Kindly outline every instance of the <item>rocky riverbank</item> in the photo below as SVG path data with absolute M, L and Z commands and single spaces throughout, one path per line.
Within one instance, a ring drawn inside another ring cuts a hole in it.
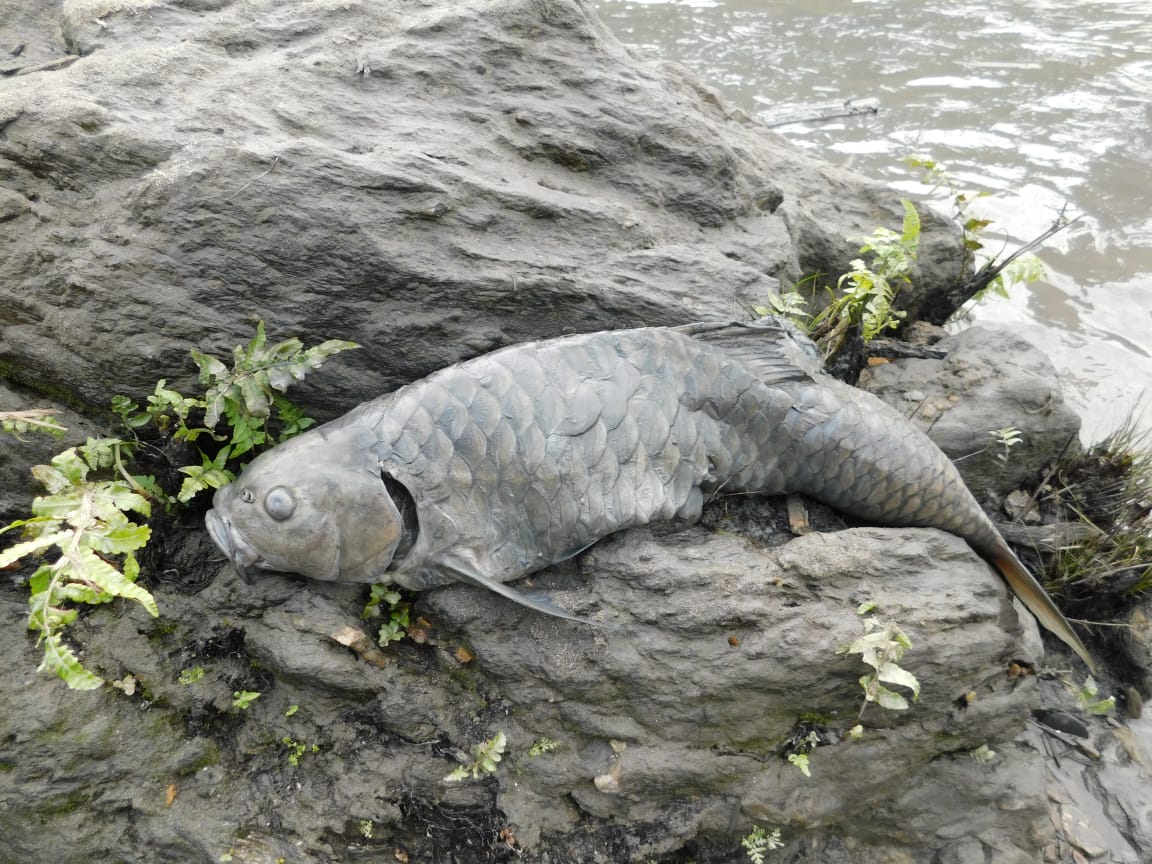
M 542 862 L 745 861 L 739 841 L 757 825 L 782 832 L 771 860 L 806 862 L 1139 860 L 1152 841 L 1146 796 L 1150 736 L 1143 723 L 1087 715 L 1077 697 L 1084 671 L 1041 638 L 996 577 L 962 541 L 937 531 L 850 526 L 818 508 L 815 533 L 792 539 L 779 500 L 720 499 L 699 528 L 620 534 L 532 581 L 592 625 L 546 619 L 464 586 L 416 598 L 409 638 L 382 650 L 372 649 L 364 589 L 273 577 L 245 587 L 219 557 L 194 513 L 170 523 L 142 577 L 159 600 L 160 618 L 117 603 L 87 611 L 69 631 L 87 664 L 121 686 L 80 694 L 36 670 L 39 651 L 26 630 L 27 590 L 15 573 L 0 581 L 0 652 L 9 671 L 0 693 L 0 862 Z M 0 91 L 0 371 L 5 409 L 61 403 L 74 441 L 105 429 L 112 394 L 146 395 L 160 376 L 191 391 L 190 348 L 223 355 L 264 319 L 271 335 L 354 339 L 364 347 L 335 359 L 302 390 L 301 401 L 322 420 L 439 366 L 512 342 L 576 330 L 745 316 L 772 289 L 814 272 L 843 273 L 862 235 L 903 215 L 895 192 L 803 156 L 675 69 L 632 55 L 578 0 L 394 3 L 68 0 L 52 7 L 0 0 L 9 25 Z M 971 331 L 940 345 L 946 358 L 875 366 L 867 385 L 927 425 L 990 503 L 1040 473 L 1053 453 L 1074 445 L 1078 426 L 1043 355 L 1004 335 Z M 923 687 L 908 711 L 865 710 L 854 738 L 868 667 L 842 649 L 864 633 L 860 604 L 904 630 L 913 646 L 902 662 Z M 0 438 L 0 519 L 22 516 L 34 491 L 26 470 L 63 444 Z M 962 260 L 958 231 L 925 211 L 918 282 L 908 302 L 954 281 Z M 499 733 L 508 741 L 496 772 L 454 783 L 443 779 Z M 988 448 L 987 431 L 1012 425 L 1025 434 L 1007 464 Z

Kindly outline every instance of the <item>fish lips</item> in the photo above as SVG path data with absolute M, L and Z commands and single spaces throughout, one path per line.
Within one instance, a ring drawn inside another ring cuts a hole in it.
M 218 547 L 223 551 L 242 580 L 246 584 L 253 584 L 255 578 L 252 569 L 261 565 L 261 556 L 236 532 L 227 518 L 211 508 L 205 515 L 205 522 L 209 534 Z

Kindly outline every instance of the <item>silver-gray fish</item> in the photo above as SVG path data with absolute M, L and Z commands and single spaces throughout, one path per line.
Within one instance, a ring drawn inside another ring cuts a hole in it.
M 233 484 L 219 490 L 206 520 L 211 535 L 247 581 L 255 568 L 296 573 L 318 580 L 395 583 L 416 591 L 458 581 L 479 585 L 550 614 L 568 614 L 545 600 L 527 596 L 503 584 L 578 553 L 608 534 L 657 520 L 697 520 L 706 501 L 722 493 L 801 493 L 877 525 L 936 527 L 959 535 L 996 568 L 1037 618 L 1092 666 L 1087 651 L 1049 597 L 1009 548 L 943 452 L 893 408 L 822 373 L 813 345 L 784 322 L 766 319 L 752 324 L 718 323 L 598 332 L 512 346 L 447 368 L 376 399 L 258 456 Z

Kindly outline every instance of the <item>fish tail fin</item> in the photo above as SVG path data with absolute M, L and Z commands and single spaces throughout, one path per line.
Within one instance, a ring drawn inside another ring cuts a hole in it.
M 999 544 L 988 554 L 991 560 L 1015 594 L 1033 614 L 1043 626 L 1071 648 L 1085 663 L 1093 673 L 1097 670 L 1085 646 L 1073 630 L 1071 625 L 1042 586 L 1006 545 Z

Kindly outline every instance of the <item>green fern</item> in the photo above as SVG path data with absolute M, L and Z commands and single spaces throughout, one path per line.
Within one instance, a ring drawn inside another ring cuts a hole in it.
M 507 742 L 504 732 L 498 732 L 494 737 L 483 742 L 475 747 L 472 762 L 467 765 L 461 765 L 444 778 L 444 782 L 458 782 L 464 780 L 470 775 L 474 779 L 478 779 L 480 775 L 494 773 L 497 769 L 497 765 L 501 761 Z
M 297 338 L 268 346 L 262 322 L 253 341 L 235 350 L 233 368 L 196 350 L 192 352 L 207 390 L 203 398 L 187 397 L 158 380 L 144 408 L 124 395 L 113 397 L 113 408 L 129 432 L 151 425 L 164 437 L 191 442 L 205 434 L 224 444 L 212 457 L 200 451 L 201 464 L 178 467 L 185 477 L 178 495 L 173 499 L 151 476 L 131 474 L 125 464 L 137 443 L 117 438 L 88 439 L 85 445 L 68 449 L 31 472 L 49 493 L 34 500 L 31 517 L 0 528 L 0 534 L 19 528 L 24 539 L 0 552 L 0 569 L 34 557 L 50 557 L 30 576 L 29 627 L 37 632 L 45 655 L 40 668 L 54 672 L 75 689 L 97 689 L 104 681 L 83 667 L 60 633 L 79 613 L 73 604 L 102 604 L 120 597 L 140 602 L 153 617 L 159 615 L 154 597 L 136 583 L 140 570 L 135 554 L 150 539 L 150 529 L 131 517 L 151 517 L 151 502 L 187 503 L 199 492 L 220 487 L 235 479 L 228 460 L 297 433 L 313 423 L 281 393 L 333 354 L 356 346 L 350 342 L 333 339 L 306 350 Z M 44 427 L 54 429 L 58 425 L 43 411 L 0 413 L 0 425 L 15 432 Z M 231 431 L 221 436 L 214 431 L 223 415 Z M 267 421 L 274 410 L 279 433 L 269 432 Z M 192 420 L 203 414 L 202 426 Z
M 60 437 L 67 431 L 53 416 L 58 413 L 55 409 L 27 409 L 29 410 L 0 411 L 0 430 L 4 431 L 19 437 L 23 434 L 30 432 L 45 432 Z
M 159 613 L 152 594 L 136 584 L 140 568 L 134 553 L 149 541 L 150 529 L 129 519 L 129 513 L 150 516 L 150 502 L 124 479 L 89 480 L 90 473 L 109 467 L 109 460 L 119 461 L 119 450 L 126 445 L 115 439 L 89 439 L 87 446 L 70 448 L 53 458 L 50 465 L 35 466 L 33 473 L 49 493 L 32 501 L 33 518 L 10 523 L 0 533 L 20 527 L 27 539 L 0 552 L 0 569 L 34 554 L 43 555 L 56 547 L 56 560 L 40 565 L 29 580 L 31 591 L 28 627 L 37 632 L 45 653 L 41 668 L 60 676 L 72 689 L 95 689 L 104 681 L 82 667 L 74 652 L 63 641 L 60 630 L 76 619 L 78 611 L 65 603 L 98 604 L 122 597 L 139 602 L 154 618 Z
M 310 372 L 320 367 L 330 355 L 359 346 L 345 340 L 329 340 L 306 350 L 299 339 L 293 337 L 273 345 L 268 345 L 263 322 L 259 322 L 256 335 L 248 344 L 234 349 L 232 369 L 218 359 L 194 350 L 192 356 L 200 370 L 199 380 L 206 388 L 204 398 L 205 426 L 215 427 L 223 414 L 234 431 L 229 446 L 232 457 L 240 456 L 266 443 L 275 443 L 315 423 L 280 395 L 293 383 L 302 380 Z M 266 426 L 274 407 L 281 429 L 280 436 L 270 434 Z

